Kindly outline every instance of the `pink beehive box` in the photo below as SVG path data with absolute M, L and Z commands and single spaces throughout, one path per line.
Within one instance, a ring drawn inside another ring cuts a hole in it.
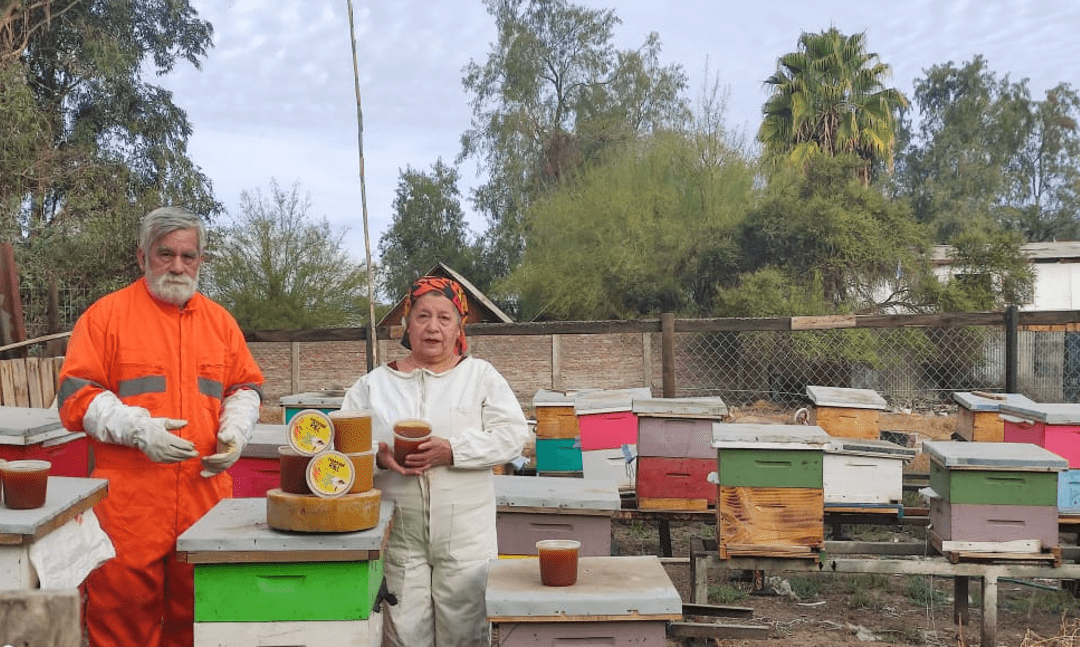
M 1080 404 L 1064 403 L 1015 403 L 1007 402 L 1000 405 L 999 414 L 1004 424 L 1003 436 L 1005 442 L 1030 443 L 1044 448 L 1067 460 L 1070 468 L 1080 468 Z
M 574 406 L 583 451 L 620 448 L 624 445 L 637 445 L 638 420 L 632 409 L 634 398 L 651 398 L 651 390 L 645 386 L 640 388 L 601 390 L 584 392 L 575 397 Z

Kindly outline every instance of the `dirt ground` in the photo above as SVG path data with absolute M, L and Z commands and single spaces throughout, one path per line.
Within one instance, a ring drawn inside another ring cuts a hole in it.
M 969 589 L 970 620 L 966 627 L 953 623 L 953 582 L 950 578 L 919 575 L 764 573 L 765 585 L 758 590 L 747 572 L 716 568 L 709 571 L 709 603 L 753 608 L 753 619 L 684 618 L 692 621 L 749 624 L 769 627 L 767 640 L 720 640 L 712 644 L 734 647 L 844 647 L 873 641 L 898 644 L 940 646 L 979 645 L 980 581 L 972 578 Z M 1062 587 L 1061 581 L 999 581 L 998 600 L 997 645 L 1008 647 L 1080 647 L 1080 601 Z M 716 539 L 715 521 L 669 522 L 673 560 L 665 560 L 665 567 L 685 603 L 689 601 L 689 554 L 691 538 Z M 944 409 L 922 413 L 894 412 L 882 414 L 881 428 L 911 433 L 916 444 L 928 439 L 950 439 L 956 421 L 955 410 Z M 658 522 L 649 520 L 615 521 L 612 547 L 619 554 L 661 554 Z M 867 541 L 925 541 L 925 530 L 920 527 L 879 525 L 843 527 L 848 537 Z M 753 410 L 732 412 L 736 422 L 792 421 L 792 413 L 758 405 Z M 907 470 L 925 472 L 929 467 L 916 459 Z M 1062 536 L 1063 543 L 1075 544 L 1075 536 Z M 668 647 L 683 644 L 669 638 Z

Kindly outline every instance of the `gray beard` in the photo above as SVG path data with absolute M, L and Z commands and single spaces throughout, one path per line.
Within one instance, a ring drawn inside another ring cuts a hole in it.
M 197 289 L 198 281 L 198 276 L 193 278 L 185 275 L 175 276 L 166 272 L 148 281 L 151 292 L 160 300 L 179 306 L 185 305 L 194 295 Z

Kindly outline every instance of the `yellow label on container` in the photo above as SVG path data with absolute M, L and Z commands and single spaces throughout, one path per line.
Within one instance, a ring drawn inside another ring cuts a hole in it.
M 290 420 L 288 439 L 289 445 L 299 453 L 310 456 L 332 448 L 333 444 L 334 430 L 332 421 L 326 414 L 318 410 L 308 409 L 297 412 Z
M 313 493 L 320 497 L 331 498 L 340 496 L 350 491 L 355 479 L 355 472 L 353 464 L 350 458 L 344 454 L 333 450 L 329 450 L 315 455 L 309 462 L 307 469 L 307 478 L 308 484 Z

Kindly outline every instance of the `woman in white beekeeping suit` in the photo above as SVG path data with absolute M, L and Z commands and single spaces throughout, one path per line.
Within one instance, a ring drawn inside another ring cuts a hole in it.
M 373 437 L 378 443 L 376 485 L 396 506 L 384 563 L 387 591 L 398 599 L 396 605 L 384 605 L 384 645 L 410 647 L 490 646 L 485 597 L 489 560 L 497 558 L 495 499 L 490 469 L 518 457 L 530 433 L 521 407 L 505 379 L 486 361 L 469 357 L 464 332 L 467 303 L 460 284 L 444 277 L 424 276 L 413 282 L 406 303 L 404 344 L 410 356 L 378 367 L 362 377 L 347 391 L 341 408 L 371 410 Z M 430 424 L 433 434 L 400 464 L 394 458 L 392 437 L 395 421 L 418 418 Z

